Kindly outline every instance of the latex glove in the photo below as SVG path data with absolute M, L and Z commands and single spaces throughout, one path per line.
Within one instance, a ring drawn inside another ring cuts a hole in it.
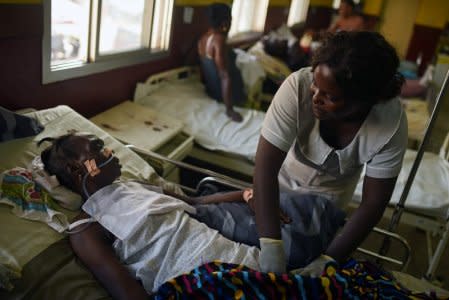
M 296 269 L 291 271 L 290 273 L 299 275 L 304 276 L 317 277 L 321 276 L 324 270 L 327 263 L 332 261 L 336 261 L 331 257 L 323 254 L 314 260 L 309 264 L 303 268 Z
M 260 247 L 261 249 L 259 257 L 259 262 L 262 272 L 286 273 L 286 260 L 284 248 L 282 240 L 273 239 L 269 238 L 260 238 Z

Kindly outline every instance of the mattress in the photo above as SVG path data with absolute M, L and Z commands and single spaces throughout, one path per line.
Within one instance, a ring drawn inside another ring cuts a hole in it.
M 224 104 L 217 102 L 209 97 L 204 91 L 204 87 L 197 76 L 192 76 L 184 79 L 169 81 L 165 81 L 154 85 L 142 83 L 138 83 L 135 92 L 134 101 L 182 121 L 185 125 L 183 129 L 187 134 L 194 136 L 196 143 L 209 150 L 219 151 L 243 157 L 254 162 L 261 127 L 265 114 L 264 112 L 242 108 L 235 109 L 242 114 L 243 120 L 240 124 L 232 121 L 226 116 Z

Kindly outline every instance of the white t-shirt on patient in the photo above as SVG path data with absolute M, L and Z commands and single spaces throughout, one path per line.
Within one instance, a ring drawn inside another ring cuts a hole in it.
M 258 262 L 259 250 L 255 247 L 248 246 L 228 240 L 217 231 L 212 229 L 190 217 L 186 212 L 195 213 L 195 208 L 176 198 L 154 191 L 154 187 L 136 182 L 113 183 L 101 189 L 91 196 L 81 208 L 117 238 L 112 245 L 119 259 L 136 279 L 140 280 L 148 293 L 155 292 L 159 286 L 168 280 L 182 274 L 186 273 L 203 264 L 218 260 L 228 263 L 243 264 L 255 270 L 260 270 Z
M 389 178 L 396 177 L 400 172 L 403 156 L 407 143 L 407 120 L 398 97 L 374 105 L 352 142 L 343 149 L 335 149 L 331 147 L 321 138 L 319 128 L 320 121 L 314 117 L 312 110 L 312 95 L 310 89 L 313 72 L 309 66 L 291 74 L 283 83 L 276 94 L 266 114 L 261 133 L 266 140 L 281 150 L 288 152 L 279 175 L 279 182 L 281 191 L 292 191 L 325 195 L 339 207 L 344 207 L 351 198 L 364 165 L 366 164 L 366 175 L 375 178 Z

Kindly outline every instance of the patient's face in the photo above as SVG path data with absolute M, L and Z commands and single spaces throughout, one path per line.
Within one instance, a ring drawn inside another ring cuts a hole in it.
M 88 171 L 85 165 L 84 165 L 86 161 L 94 159 L 97 167 L 101 166 L 103 163 L 107 162 L 104 166 L 99 168 L 100 172 L 94 176 L 88 175 L 88 178 L 96 184 L 100 188 L 110 184 L 121 175 L 121 166 L 117 157 L 112 157 L 111 159 L 112 152 L 105 148 L 104 147 L 104 142 L 96 136 L 90 135 L 78 135 L 72 137 L 73 147 L 73 151 L 79 155 L 77 163 L 80 165 L 83 170 L 83 176 Z

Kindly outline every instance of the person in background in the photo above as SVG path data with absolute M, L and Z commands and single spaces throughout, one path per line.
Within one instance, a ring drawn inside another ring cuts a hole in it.
M 338 11 L 338 17 L 334 23 L 328 28 L 328 31 L 334 33 L 338 31 L 361 31 L 365 29 L 365 24 L 364 20 L 360 15 L 356 14 L 354 10 L 355 8 L 355 4 L 353 0 L 341 0 L 341 2 Z
M 262 271 L 285 272 L 285 253 L 280 231 L 279 210 L 279 192 L 287 191 L 300 194 L 317 194 L 326 197 L 342 209 L 350 201 L 362 170 L 366 166 L 361 203 L 323 254 L 309 264 L 307 268 L 322 270 L 323 263 L 331 259 L 342 262 L 356 249 L 380 219 L 389 201 L 401 168 L 403 157 L 407 144 L 407 125 L 406 116 L 398 98 L 404 79 L 397 71 L 399 62 L 395 49 L 378 33 L 365 31 L 353 32 L 343 31 L 326 36 L 321 47 L 314 52 L 311 67 L 300 69 L 285 80 L 276 94 L 267 112 L 262 128 L 255 161 L 254 189 L 256 221 L 261 246 L 260 263 Z
M 200 60 L 201 71 L 208 95 L 218 101 L 223 101 L 226 107 L 226 113 L 228 117 L 237 122 L 242 122 L 242 117 L 238 112 L 234 110 L 234 105 L 239 104 L 243 104 L 247 98 L 245 94 L 243 80 L 240 72 L 235 63 L 236 56 L 233 50 L 228 47 L 226 43 L 232 20 L 231 11 L 228 5 L 221 3 L 214 3 L 207 7 L 207 14 L 210 26 L 207 31 L 201 37 L 198 43 L 198 52 Z

